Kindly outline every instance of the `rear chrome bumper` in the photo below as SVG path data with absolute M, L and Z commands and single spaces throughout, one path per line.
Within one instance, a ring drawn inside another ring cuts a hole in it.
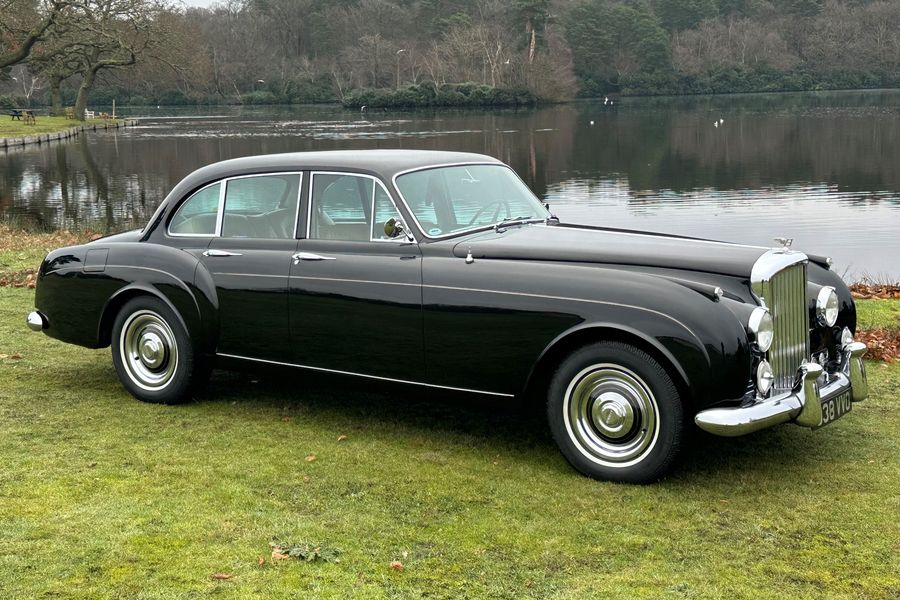
M 27 326 L 33 331 L 41 331 L 48 327 L 48 320 L 43 314 L 37 311 L 33 311 L 27 315 L 26 320 Z
M 703 430 L 720 436 L 739 436 L 790 421 L 802 426 L 814 428 L 822 424 L 822 403 L 848 391 L 853 402 L 863 401 L 868 395 L 868 387 L 863 358 L 867 348 L 862 342 L 851 342 L 842 348 L 843 359 L 840 370 L 831 374 L 824 373 L 823 369 L 818 363 L 804 362 L 797 371 L 797 382 L 793 389 L 789 392 L 757 402 L 749 406 L 707 409 L 698 413 L 694 422 Z

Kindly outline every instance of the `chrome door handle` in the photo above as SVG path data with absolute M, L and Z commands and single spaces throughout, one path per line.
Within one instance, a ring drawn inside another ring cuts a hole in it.
M 227 251 L 214 249 L 210 249 L 203 252 L 203 256 L 210 257 L 220 257 L 243 256 L 239 253 L 235 253 Z
M 298 252 L 292 256 L 294 264 L 298 264 L 300 260 L 307 261 L 337 260 L 335 257 L 329 257 L 307 252 Z

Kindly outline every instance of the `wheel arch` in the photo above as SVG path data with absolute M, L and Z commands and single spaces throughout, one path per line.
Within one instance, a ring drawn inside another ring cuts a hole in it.
M 674 355 L 655 338 L 633 328 L 618 324 L 604 323 L 592 323 L 581 325 L 562 333 L 547 346 L 533 365 L 525 384 L 522 395 L 528 402 L 543 402 L 553 374 L 562 361 L 575 350 L 589 344 L 606 341 L 614 341 L 628 344 L 642 350 L 657 360 L 664 369 L 670 374 L 682 399 L 682 403 L 690 406 L 694 404 L 694 385 L 686 371 Z
M 120 289 L 108 299 L 103 308 L 99 322 L 97 336 L 99 347 L 108 347 L 111 342 L 113 324 L 122 307 L 132 299 L 142 296 L 148 296 L 161 301 L 175 314 L 181 325 L 196 344 L 201 331 L 197 325 L 201 319 L 196 300 L 192 298 L 196 314 L 188 314 L 186 319 L 184 307 L 180 308 L 165 294 L 153 285 L 142 282 L 135 282 Z

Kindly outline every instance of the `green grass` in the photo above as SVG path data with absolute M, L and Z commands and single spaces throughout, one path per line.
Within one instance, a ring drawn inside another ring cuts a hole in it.
M 869 363 L 872 396 L 835 424 L 816 432 L 786 425 L 736 440 L 701 436 L 686 451 L 670 477 L 655 486 L 635 487 L 593 481 L 576 474 L 558 453 L 539 419 L 523 416 L 508 404 L 460 398 L 429 398 L 419 390 L 371 391 L 301 373 L 215 374 L 206 398 L 177 408 L 144 404 L 130 398 L 117 382 L 107 349 L 92 352 L 25 331 L 24 316 L 34 302 L 31 290 L 0 288 L 0 353 L 22 357 L 0 359 L 0 595 L 4 598 L 496 598 L 897 598 L 900 593 L 900 492 L 899 410 L 900 366 Z M 340 562 L 270 561 L 271 537 L 340 551 Z M 227 581 L 212 580 L 214 572 L 234 575 Z M 389 568 L 393 559 L 403 562 L 403 572 Z
M 88 124 L 105 122 L 101 120 L 91 121 L 79 121 L 57 116 L 53 117 L 37 114 L 35 124 L 26 124 L 24 120 L 13 120 L 8 117 L 9 110 L 1 110 L 0 115 L 0 138 L 14 138 L 38 134 L 53 133 L 66 130 L 72 127 Z
M 896 329 L 900 329 L 900 300 L 896 299 L 888 300 L 857 300 L 858 328 L 863 329 L 873 329 L 878 327 Z

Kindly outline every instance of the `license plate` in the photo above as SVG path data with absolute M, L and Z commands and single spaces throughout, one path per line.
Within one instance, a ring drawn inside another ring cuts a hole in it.
M 822 413 L 822 419 L 819 424 L 820 427 L 827 425 L 843 416 L 851 411 L 852 404 L 849 390 L 829 399 L 821 401 Z

